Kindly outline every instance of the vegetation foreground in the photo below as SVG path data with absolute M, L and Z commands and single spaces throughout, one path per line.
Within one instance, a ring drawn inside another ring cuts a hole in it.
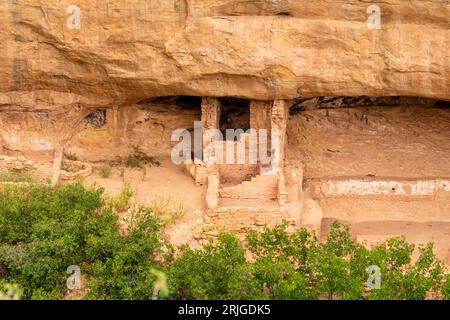
M 288 233 L 286 224 L 246 234 L 245 246 L 232 234 L 221 234 L 217 240 L 196 251 L 186 244 L 177 254 L 164 238 L 161 223 L 151 208 L 142 207 L 131 212 L 127 221 L 127 231 L 119 228 L 119 215 L 126 207 L 126 195 L 115 200 L 107 199 L 100 188 L 85 189 L 80 183 L 53 187 L 43 185 L 5 186 L 0 189 L 0 298 L 45 299 L 65 299 L 69 290 L 66 286 L 69 266 L 79 266 L 86 288 L 85 299 L 340 299 L 450 299 L 450 276 L 444 264 L 434 256 L 432 243 L 421 247 L 419 258 L 413 263 L 411 257 L 414 247 L 402 238 L 392 238 L 383 246 L 370 250 L 352 240 L 348 227 L 334 222 L 326 241 L 322 243 L 312 234 L 304 230 Z M 367 286 L 370 276 L 366 269 L 370 266 L 378 266 L 380 273 L 379 288 Z

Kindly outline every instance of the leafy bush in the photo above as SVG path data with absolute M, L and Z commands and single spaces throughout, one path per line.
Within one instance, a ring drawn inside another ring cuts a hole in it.
M 391 238 L 385 247 L 381 246 L 373 250 L 369 250 L 351 240 L 349 228 L 334 221 L 325 243 L 320 243 L 314 235 L 304 230 L 287 233 L 287 224 L 265 229 L 260 232 L 252 231 L 247 236 L 247 246 L 252 259 L 244 259 L 244 249 L 238 240 L 230 235 L 222 235 L 216 243 L 210 243 L 202 249 L 195 250 L 185 247 L 182 255 L 175 262 L 171 270 L 169 280 L 172 297 L 190 299 L 331 299 L 403 299 L 448 298 L 448 275 L 446 279 L 444 264 L 434 256 L 432 243 L 420 248 L 420 256 L 415 264 L 411 263 L 411 255 L 415 246 L 408 243 L 402 238 Z M 371 265 L 380 267 L 381 283 L 380 288 L 372 288 L 367 285 L 370 276 L 367 270 Z
M 79 183 L 55 188 L 47 186 L 9 187 L 0 190 L 0 263 L 5 269 L 6 279 L 19 284 L 24 290 L 24 298 L 56 298 L 64 290 L 67 266 L 80 264 L 83 260 L 84 237 L 87 224 L 94 213 L 102 204 L 101 194 L 103 190 L 97 189 L 86 190 Z
M 318 239 L 313 235 L 303 229 L 292 233 L 287 233 L 287 224 L 283 224 L 272 228 L 264 228 L 262 232 L 251 231 L 247 236 L 247 241 L 249 249 L 255 261 L 254 266 L 255 271 L 254 276 L 255 280 L 259 283 L 260 290 L 270 299 L 317 299 L 319 296 L 319 292 L 310 282 L 312 271 L 310 263 L 310 257 L 317 248 L 318 244 Z
M 159 239 L 159 224 L 148 209 L 141 209 L 133 215 L 134 219 L 126 235 L 122 235 L 117 226 L 117 216 L 111 205 L 105 205 L 102 199 L 103 189 L 86 189 L 80 184 L 53 186 L 6 187 L 0 190 L 0 280 L 19 284 L 24 290 L 24 299 L 58 299 L 66 292 L 67 268 L 72 265 L 86 265 L 92 284 L 89 298 L 147 298 L 152 296 L 152 284 L 157 278 L 150 270 L 156 266 L 156 255 L 160 253 L 161 243 Z
M 450 300 L 450 274 L 448 274 L 447 273 L 446 278 L 443 288 L 442 293 L 443 298 L 447 300 Z
M 356 254 L 359 250 L 363 250 L 363 247 L 356 244 L 350 239 L 350 232 L 348 227 L 334 221 L 327 236 L 327 241 L 318 245 L 316 249 L 310 253 L 312 272 L 312 276 L 321 296 L 331 299 L 337 298 L 342 299 L 359 299 L 363 298 L 364 288 L 364 282 L 368 277 L 367 273 L 361 272 L 363 270 L 355 270 L 355 268 L 361 265 L 358 260 L 361 256 Z M 363 269 L 370 267 L 363 262 Z
M 111 200 L 111 204 L 116 211 L 119 212 L 123 212 L 128 206 L 130 201 L 133 196 L 133 192 L 129 183 L 124 183 L 118 196 L 115 198 Z
M 110 177 L 112 172 L 112 167 L 108 164 L 104 164 L 99 170 L 99 175 L 103 178 L 105 179 Z
M 199 250 L 193 250 L 186 246 L 183 249 L 183 254 L 174 262 L 169 274 L 169 286 L 172 298 L 187 299 L 224 299 L 231 298 L 229 287 L 236 283 L 231 280 L 238 280 L 236 272 L 246 264 L 245 255 L 244 250 L 240 243 L 234 236 L 226 234 L 220 235 L 217 243 L 209 243 Z
M 0 280 L 0 301 L 3 300 L 20 300 L 22 297 L 22 290 L 19 286 L 14 284 L 10 284 Z
M 152 270 L 159 267 L 158 258 L 161 254 L 163 244 L 159 237 L 159 231 L 160 225 L 148 208 L 140 208 L 133 216 L 133 220 L 126 235 L 121 235 L 115 227 L 118 218 L 110 209 L 104 216 L 105 221 L 101 224 L 95 223 L 95 230 L 91 230 L 87 239 L 86 248 L 87 259 L 90 264 L 89 273 L 93 278 L 87 298 L 100 299 L 151 299 L 153 294 L 152 287 L 157 278 Z
M 153 157 L 146 154 L 140 150 L 138 146 L 133 146 L 133 151 L 129 154 L 128 155 L 125 160 L 125 165 L 128 167 L 139 168 L 143 169 L 146 164 L 150 164 L 156 166 L 160 166 L 160 162 Z
M 445 269 L 443 262 L 439 260 L 434 256 L 432 242 L 419 248 L 420 255 L 418 259 L 413 265 L 411 262 L 411 254 L 415 246 L 409 244 L 402 238 L 394 238 L 389 240 L 386 247 L 380 247 L 371 252 L 372 262 L 381 267 L 382 280 L 380 289 L 371 291 L 370 299 L 399 300 L 409 299 L 416 300 L 421 300 L 426 299 L 428 295 L 433 298 L 440 298 L 444 295 Z

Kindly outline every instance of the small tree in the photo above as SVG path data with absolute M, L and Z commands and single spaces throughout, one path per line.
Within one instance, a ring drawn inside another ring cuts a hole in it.
M 182 299 L 225 299 L 230 298 L 229 289 L 231 279 L 236 279 L 236 272 L 242 268 L 246 262 L 244 250 L 238 239 L 230 234 L 221 234 L 216 242 L 209 242 L 201 250 L 193 250 L 187 246 L 184 247 L 182 255 L 175 261 L 170 271 L 169 280 L 169 286 L 171 291 L 172 297 Z
M 258 282 L 260 287 L 264 290 L 270 299 L 318 299 L 319 293 L 311 281 L 311 258 L 317 249 L 318 241 L 314 235 L 303 229 L 290 233 L 287 230 L 288 224 L 284 223 L 273 228 L 265 227 L 262 232 L 251 231 L 247 236 L 248 247 L 255 260 L 254 267 L 254 281 Z
M 346 299 L 361 299 L 364 289 L 363 280 L 357 272 L 351 267 L 357 261 L 353 254 L 359 247 L 351 240 L 349 228 L 334 221 L 332 224 L 325 243 L 319 245 L 312 257 L 313 278 L 320 293 L 325 296 L 330 300 L 335 298 Z

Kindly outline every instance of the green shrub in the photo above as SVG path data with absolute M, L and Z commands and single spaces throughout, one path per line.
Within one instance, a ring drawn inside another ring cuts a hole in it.
M 78 159 L 77 155 L 73 153 L 69 153 L 65 154 L 66 159 L 73 161 L 77 161 Z
M 24 298 L 39 298 L 56 297 L 63 292 L 66 278 L 67 266 L 80 264 L 84 259 L 83 250 L 85 242 L 86 226 L 96 211 L 102 204 L 101 189 L 86 189 L 79 184 L 54 187 L 46 186 L 8 187 L 0 189 L 0 264 L 5 268 L 6 280 L 19 284 L 24 290 Z
M 305 273 L 310 273 L 309 258 L 316 249 L 319 243 L 317 238 L 314 234 L 310 233 L 304 229 L 301 229 L 291 233 L 287 232 L 288 225 L 285 223 L 271 228 L 265 227 L 262 231 L 258 232 L 254 231 L 250 231 L 247 235 L 246 239 L 248 244 L 248 249 L 256 259 L 262 259 L 267 256 L 271 256 L 280 257 L 296 265 L 298 269 Z
M 6 283 L 5 281 L 0 280 L 0 301 L 3 300 L 19 300 L 22 298 L 23 292 L 19 285 Z
M 142 163 L 139 158 L 138 158 L 134 155 L 133 154 L 129 154 L 126 159 L 125 161 L 125 165 L 128 167 L 136 168 L 140 168 L 142 167 Z
M 372 290 L 369 299 L 398 300 L 403 300 L 407 299 L 416 300 L 421 300 L 426 299 L 428 295 L 434 298 L 441 298 L 445 293 L 445 268 L 443 262 L 437 259 L 433 252 L 433 244 L 431 243 L 419 248 L 420 255 L 415 264 L 411 264 L 411 254 L 414 249 L 414 245 L 409 244 L 402 238 L 394 238 L 389 240 L 386 247 L 380 247 L 369 253 L 372 255 L 372 261 L 381 268 L 382 281 L 380 290 Z
M 315 287 L 311 283 L 311 271 L 310 258 L 317 249 L 318 243 L 318 239 L 313 235 L 302 229 L 292 233 L 287 232 L 287 223 L 271 228 L 266 227 L 260 232 L 252 231 L 248 233 L 247 238 L 248 247 L 254 258 L 254 281 L 258 281 L 260 289 L 267 294 L 267 298 L 274 299 L 318 299 L 319 293 Z
M 112 167 L 108 164 L 104 164 L 99 170 L 99 175 L 103 178 L 105 179 L 110 177 L 112 172 Z
M 360 257 L 354 254 L 363 247 L 358 245 L 351 240 L 350 231 L 348 227 L 333 221 L 325 243 L 320 243 L 314 251 L 310 253 L 311 279 L 315 284 L 321 296 L 330 300 L 335 298 L 342 299 L 362 299 L 364 292 L 364 283 L 368 277 L 367 273 L 359 272 L 355 272 L 354 268 L 360 265 L 355 257 Z M 364 264 L 364 271 L 369 265 Z
M 450 274 L 447 274 L 445 280 L 442 291 L 442 297 L 447 300 L 450 300 Z
M 186 247 L 182 255 L 174 263 L 169 274 L 169 281 L 172 297 L 186 299 L 350 299 L 403 299 L 448 298 L 449 282 L 443 263 L 434 257 L 432 243 L 420 248 L 420 256 L 416 263 L 411 263 L 411 255 L 415 246 L 408 243 L 402 238 L 392 238 L 383 246 L 370 250 L 352 240 L 349 228 L 334 221 L 324 243 L 320 243 L 314 235 L 304 230 L 287 232 L 287 223 L 271 228 L 265 228 L 261 232 L 252 231 L 247 234 L 247 246 L 252 258 L 248 260 L 243 255 L 244 249 L 236 238 L 230 235 L 222 235 L 216 243 L 211 243 L 196 251 Z M 381 273 L 381 288 L 368 288 L 369 275 L 366 269 L 371 266 L 379 266 Z
M 207 244 L 201 249 L 197 250 L 192 250 L 186 245 L 183 250 L 183 253 L 174 263 L 169 273 L 169 288 L 171 292 L 171 297 L 181 299 L 226 299 L 231 298 L 229 287 L 232 279 L 234 280 L 238 279 L 236 273 L 246 264 L 244 250 L 237 238 L 228 234 L 222 234 L 216 243 L 211 242 Z
M 114 226 L 117 221 L 117 217 L 111 210 L 103 217 L 108 220 L 100 224 L 96 223 L 97 229 L 91 231 L 87 239 L 86 248 L 87 259 L 90 265 L 89 270 L 92 279 L 88 299 L 151 299 L 153 294 L 153 284 L 157 279 L 157 275 L 151 271 L 155 268 L 160 268 L 160 264 L 155 261 L 160 257 L 163 244 L 159 236 L 160 225 L 149 209 L 141 208 L 134 214 L 127 235 L 121 235 Z
M 154 166 L 160 166 L 160 162 L 153 157 L 146 154 L 140 150 L 138 146 L 133 146 L 133 150 L 132 151 L 126 158 L 124 162 L 127 167 L 137 168 L 141 168 L 142 169 L 145 165 L 150 164 Z
M 117 197 L 112 199 L 112 205 L 117 212 L 123 212 L 128 206 L 130 201 L 134 194 L 129 183 L 124 183 L 118 196 Z
M 114 299 L 144 299 L 151 298 L 153 293 L 153 284 L 157 279 L 154 269 L 163 269 L 157 261 L 165 261 L 166 254 L 161 253 L 162 243 L 159 232 L 160 226 L 150 209 L 142 208 L 131 214 L 132 220 L 126 235 L 122 235 L 117 226 L 118 217 L 112 205 L 106 205 L 102 199 L 103 189 L 86 189 L 79 184 L 52 186 L 7 187 L 0 190 L 0 280 L 19 284 L 24 290 L 24 299 L 58 299 L 66 292 L 67 268 L 72 265 L 86 266 L 83 270 L 89 273 L 90 285 L 89 298 Z

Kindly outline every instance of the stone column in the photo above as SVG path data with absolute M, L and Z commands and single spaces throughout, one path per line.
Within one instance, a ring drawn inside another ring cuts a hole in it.
M 208 172 L 208 186 L 206 196 L 206 200 L 207 208 L 209 209 L 213 209 L 218 207 L 219 203 L 219 199 L 220 179 L 219 172 L 214 170 L 210 172 Z
M 117 143 L 118 130 L 119 126 L 118 122 L 119 120 L 119 111 L 118 106 L 114 106 L 112 111 L 113 125 L 113 139 L 114 143 Z
M 271 151 L 271 163 L 269 167 L 264 167 L 260 174 L 269 175 L 274 175 L 279 174 L 282 169 L 283 162 L 285 155 L 286 133 L 288 114 L 288 103 L 284 100 L 275 100 L 272 106 L 270 122 L 271 134 L 271 145 L 270 143 Z
M 202 114 L 201 118 L 203 130 L 203 147 L 204 149 L 211 143 L 215 141 L 214 137 L 205 137 L 205 132 L 210 129 L 220 129 L 220 123 L 221 107 L 220 100 L 216 98 L 206 98 L 202 98 L 202 103 L 201 110 Z
M 220 130 L 220 121 L 221 109 L 220 100 L 215 98 L 202 98 L 202 115 L 201 119 L 202 121 L 203 143 L 203 153 L 205 156 L 205 150 L 212 144 L 216 142 L 216 137 L 211 135 L 207 136 L 205 132 L 210 129 Z M 218 164 L 209 164 L 205 163 L 208 176 L 207 179 L 208 187 L 207 185 L 206 202 L 208 208 L 215 208 L 218 206 L 220 182 L 220 174 Z M 204 155 L 203 161 L 206 160 Z
M 270 118 L 272 106 L 272 102 L 268 101 L 261 101 L 251 100 L 249 108 L 250 110 L 250 128 L 257 130 L 262 129 L 266 129 L 270 131 L 271 122 L 271 118 Z
M 61 167 L 63 159 L 64 151 L 63 153 L 63 148 L 62 146 L 58 146 L 55 150 L 54 154 L 52 170 L 52 178 L 51 182 L 52 186 L 57 184 L 59 180 Z
M 272 174 L 278 174 L 278 195 L 279 205 L 284 206 L 287 202 L 288 194 L 286 188 L 283 164 L 284 164 L 286 143 L 286 133 L 288 117 L 288 112 L 289 106 L 287 100 L 275 100 L 273 104 L 271 118 L 271 125 L 272 133 L 271 131 L 272 141 Z
M 278 166 L 282 165 L 282 162 L 285 156 L 285 150 L 286 134 L 288 115 L 288 105 L 287 101 L 283 100 L 275 100 L 273 104 L 271 118 L 271 122 L 272 136 L 276 138 L 275 141 L 279 141 L 278 145 L 273 145 L 272 149 L 275 153 L 279 154 L 278 158 Z

